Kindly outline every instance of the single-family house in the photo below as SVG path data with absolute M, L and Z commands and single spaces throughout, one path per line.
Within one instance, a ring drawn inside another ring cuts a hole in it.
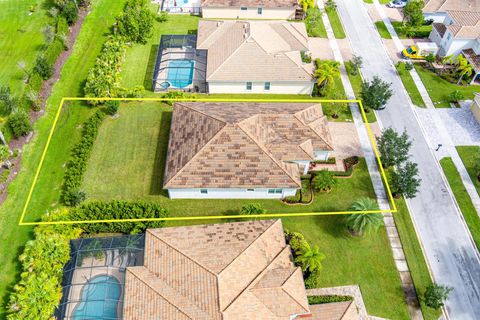
M 352 320 L 360 318 L 354 301 L 349 301 L 316 305 L 309 305 L 301 269 L 294 265 L 290 246 L 286 244 L 282 222 L 278 219 L 217 224 L 149 229 L 146 234 L 143 266 L 126 267 L 123 309 L 123 319 L 128 320 L 153 319 L 172 320 L 234 320 L 251 319 L 274 320 L 327 319 Z
M 212 19 L 212 18 L 233 19 L 273 19 L 290 20 L 295 18 L 297 10 L 301 8 L 300 7 L 297 0 L 203 0 L 201 4 L 203 18 Z
M 476 93 L 470 109 L 474 117 L 479 124 L 480 124 L 480 94 L 478 93 Z
M 198 28 L 197 49 L 207 51 L 206 81 L 209 93 L 261 93 L 294 94 L 311 94 L 314 86 L 313 71 L 313 64 L 302 62 L 302 52 L 309 53 L 308 38 L 304 23 L 281 21 L 276 20 L 260 21 L 218 20 L 200 20 Z
M 456 55 L 467 49 L 472 49 L 476 54 L 480 54 L 480 43 L 479 39 L 480 35 L 480 11 L 451 11 L 449 10 L 443 22 L 439 23 L 433 23 L 433 27 L 429 37 L 430 40 L 436 43 L 439 48 L 438 54 L 441 56 Z
M 426 20 L 433 20 L 433 22 L 440 23 L 444 22 L 444 21 L 447 16 L 447 11 L 480 11 L 480 1 L 476 0 L 426 0 L 425 5 L 422 11 Z
M 163 188 L 168 190 L 169 198 L 264 199 L 277 199 L 295 195 L 297 189 L 301 188 L 300 174 L 306 173 L 311 162 L 317 160 L 326 160 L 333 148 L 327 120 L 319 103 L 222 103 L 176 102 L 174 108 L 168 146 Z

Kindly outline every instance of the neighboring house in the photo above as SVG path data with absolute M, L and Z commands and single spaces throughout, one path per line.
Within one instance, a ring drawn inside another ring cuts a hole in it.
M 443 23 L 434 23 L 429 39 L 437 44 L 439 48 L 439 56 L 457 55 L 460 54 L 463 50 L 470 49 L 474 50 L 476 54 L 480 54 L 480 43 L 479 39 L 480 35 L 480 12 L 458 11 L 447 11 L 447 15 Z
M 428 20 L 430 19 L 438 23 L 443 23 L 447 15 L 447 11 L 451 10 L 456 11 L 480 11 L 480 1 L 476 0 L 427 0 L 423 9 L 424 18 Z
M 127 267 L 126 272 L 123 309 L 123 320 L 151 319 L 174 320 L 200 319 L 209 320 L 232 320 L 255 319 L 269 320 L 322 319 L 359 319 L 354 301 L 309 306 L 301 269 L 294 265 L 290 247 L 286 243 L 281 220 L 260 220 L 243 222 L 153 229 L 147 230 L 143 266 Z
M 306 103 L 224 103 L 176 102 L 174 108 L 168 147 L 163 188 L 168 190 L 170 198 L 206 198 L 229 199 L 238 198 L 277 199 L 295 195 L 297 189 L 301 188 L 300 174 L 307 172 L 310 163 L 315 160 L 326 160 L 333 148 L 327 120 L 320 104 Z
M 472 104 L 470 108 L 471 112 L 473 113 L 474 117 L 479 124 L 480 124 L 480 94 L 476 93 Z
M 207 57 L 206 80 L 209 93 L 261 93 L 294 94 L 311 94 L 314 86 L 313 71 L 313 64 L 302 63 L 301 52 L 309 52 L 308 39 L 304 23 L 269 20 L 270 21 L 241 21 L 227 20 L 223 21 L 209 20 L 200 20 L 198 28 L 197 49 L 202 50 L 207 50 Z
M 203 0 L 201 4 L 203 18 L 211 19 L 212 18 L 235 19 L 276 19 L 287 20 L 294 19 L 296 15 L 297 9 L 300 9 L 297 0 Z

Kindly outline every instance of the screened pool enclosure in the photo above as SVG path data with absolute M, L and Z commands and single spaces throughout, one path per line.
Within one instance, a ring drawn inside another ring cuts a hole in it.
M 99 238 L 84 238 L 71 241 L 71 259 L 64 268 L 63 285 L 63 294 L 61 302 L 56 314 L 56 319 L 71 319 L 75 320 L 94 319 L 113 320 L 122 319 L 122 313 L 125 277 L 126 268 L 132 266 L 143 265 L 144 247 L 145 240 L 144 234 L 123 236 Z
M 180 90 L 190 92 L 206 92 L 206 50 L 196 50 L 196 35 L 162 35 L 156 59 L 152 82 L 154 92 L 162 92 L 172 90 Z

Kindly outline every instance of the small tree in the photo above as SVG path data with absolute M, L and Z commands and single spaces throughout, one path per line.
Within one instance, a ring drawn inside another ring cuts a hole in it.
M 461 100 L 464 99 L 464 95 L 459 90 L 455 90 L 451 92 L 448 97 L 449 102 L 453 103 L 457 103 Z
M 115 29 L 117 33 L 124 37 L 129 41 L 142 44 L 146 44 L 148 38 L 151 37 L 153 30 L 154 15 L 148 7 L 146 0 L 129 0 L 125 6 L 124 10 L 116 19 L 116 24 Z
M 346 103 L 341 102 L 337 102 L 337 100 L 341 100 L 343 98 L 340 93 L 336 92 L 333 96 L 332 99 L 336 101 L 334 102 L 332 102 L 333 108 L 332 118 L 336 119 L 339 118 L 339 112 L 342 108 L 346 108 L 347 107 Z
M 402 23 L 407 25 L 411 27 L 418 27 L 423 25 L 425 20 L 423 14 L 422 10 L 424 6 L 424 1 L 418 0 L 412 0 L 408 2 L 404 8 L 403 13 L 403 18 Z
M 362 83 L 361 97 L 365 105 L 369 108 L 376 110 L 380 110 L 385 108 L 385 105 L 393 94 L 393 92 L 391 89 L 391 84 L 383 81 L 376 75 L 371 82 L 366 81 Z
M 429 65 L 432 70 L 433 68 L 433 64 L 436 60 L 436 58 L 434 54 L 433 53 L 429 53 L 425 58 L 426 61 Z
M 29 117 L 26 112 L 22 111 L 18 111 L 10 115 L 7 121 L 7 123 L 12 132 L 14 136 L 18 138 L 18 137 L 26 135 L 33 130 Z
M 337 184 L 337 180 L 336 180 L 331 172 L 326 170 L 322 170 L 317 173 L 312 182 L 312 186 L 314 190 L 319 191 L 329 191 Z
M 119 101 L 115 100 L 110 100 L 105 103 L 106 109 L 105 107 L 105 111 L 108 115 L 112 115 L 112 116 L 116 114 L 118 110 L 120 104 Z
M 383 218 L 381 214 L 377 213 L 361 213 L 357 214 L 352 214 L 347 216 L 345 220 L 346 225 L 348 229 L 353 235 L 357 235 L 361 236 L 364 234 L 372 232 L 377 230 L 383 223 Z M 374 200 L 370 198 L 366 197 L 365 198 L 361 198 L 356 201 L 351 205 L 350 210 L 357 211 L 371 211 L 380 210 L 378 203 Z
M 398 166 L 397 170 L 392 172 L 391 177 L 391 185 L 393 192 L 395 196 L 403 195 L 407 198 L 414 198 L 417 192 L 420 185 L 421 180 L 418 176 L 418 171 L 417 164 L 409 161 L 402 166 Z
M 425 304 L 429 307 L 437 310 L 444 306 L 444 302 L 447 298 L 448 300 L 449 293 L 454 289 L 452 288 L 435 284 L 431 284 L 433 285 L 428 286 L 424 294 Z
M 302 270 L 307 273 L 308 272 L 309 274 L 321 269 L 322 267 L 322 261 L 326 258 L 325 254 L 321 253 L 318 246 L 314 245 L 313 249 L 306 241 L 305 244 L 300 250 L 296 258 L 295 257 L 295 262 L 298 263 Z
M 408 154 L 412 143 L 409 139 L 408 135 L 405 130 L 400 136 L 393 128 L 388 128 L 383 130 L 382 134 L 377 140 L 377 144 L 383 166 L 387 168 L 392 166 L 399 165 L 404 162 L 408 159 Z
M 316 66 L 316 70 L 314 72 L 314 76 L 317 80 L 317 84 L 319 87 L 322 94 L 325 94 L 334 87 L 335 79 L 340 76 L 339 63 L 335 61 L 325 60 L 316 59 L 315 62 Z
M 263 209 L 261 205 L 257 203 L 251 203 L 243 206 L 240 211 L 240 214 L 245 215 L 253 215 L 264 214 L 268 211 L 265 209 Z
M 461 54 L 459 55 L 458 55 L 455 61 L 455 62 L 457 66 L 455 71 L 456 71 L 458 76 L 458 80 L 457 85 L 461 84 L 462 81 L 465 76 L 469 77 L 470 76 L 471 76 L 473 72 L 473 68 L 466 58 Z
M 41 55 L 37 57 L 33 71 L 37 73 L 45 80 L 49 79 L 52 76 L 53 72 L 53 67 L 47 60 L 43 55 Z
M 0 87 L 0 114 L 5 115 L 7 115 L 17 109 L 18 105 L 18 98 L 12 95 L 11 92 L 10 88 L 7 86 L 4 86 Z
M 350 60 L 351 72 L 354 76 L 358 75 L 358 71 L 362 68 L 363 64 L 363 59 L 361 56 L 353 55 L 352 59 Z

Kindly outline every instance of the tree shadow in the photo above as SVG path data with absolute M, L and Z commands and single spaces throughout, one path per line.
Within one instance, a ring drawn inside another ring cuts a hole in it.
M 149 55 L 147 67 L 143 82 L 143 85 L 145 89 L 149 91 L 153 91 L 153 75 L 155 67 L 158 52 L 159 46 L 160 45 L 152 45 L 151 48 Z
M 155 155 L 153 175 L 152 176 L 149 195 L 160 195 L 168 197 L 168 191 L 163 189 L 163 180 L 165 168 L 168 143 L 172 113 L 171 111 L 166 111 L 162 113 L 160 128 L 157 140 L 157 146 Z

